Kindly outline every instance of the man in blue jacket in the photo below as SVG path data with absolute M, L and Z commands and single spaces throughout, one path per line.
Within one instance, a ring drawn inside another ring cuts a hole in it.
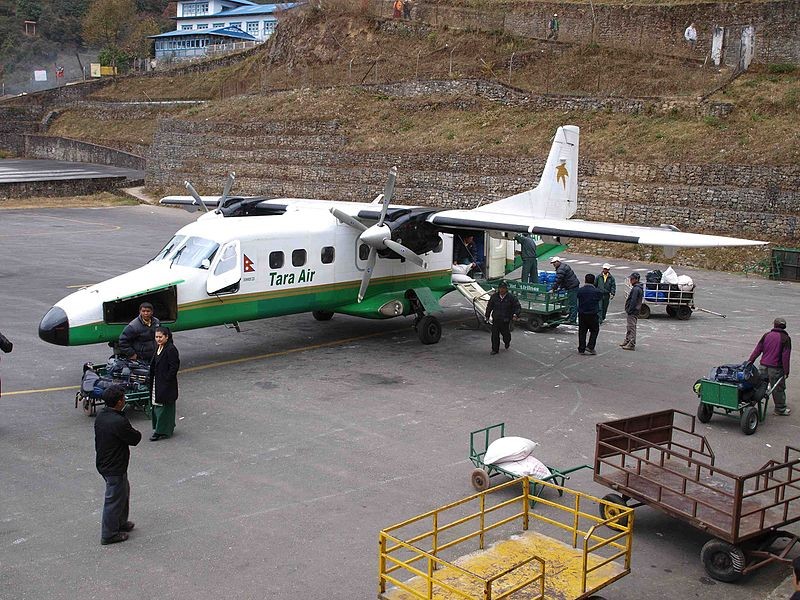
M 595 285 L 595 276 L 591 274 L 585 274 L 585 285 L 579 288 L 577 292 L 578 312 L 578 354 L 588 353 L 590 355 L 596 355 L 595 347 L 599 331 L 599 307 L 603 294 Z M 589 335 L 588 345 L 586 339 L 587 331 Z
M 123 542 L 128 539 L 128 534 L 134 527 L 134 523 L 128 520 L 130 489 L 127 474 L 130 456 L 130 446 L 138 445 L 142 436 L 140 432 L 133 428 L 123 411 L 125 407 L 125 399 L 124 388 L 119 385 L 112 385 L 103 392 L 103 399 L 106 405 L 97 415 L 94 426 L 95 430 L 96 468 L 106 482 L 105 498 L 101 526 L 101 545 Z
M 770 386 L 774 387 L 772 395 L 775 403 L 774 413 L 781 416 L 787 416 L 792 412 L 786 404 L 786 379 L 789 375 L 791 347 L 791 339 L 786 330 L 786 320 L 782 318 L 775 318 L 772 329 L 761 337 L 757 345 L 749 357 L 749 362 L 753 363 L 760 354 L 761 374 L 768 377 Z

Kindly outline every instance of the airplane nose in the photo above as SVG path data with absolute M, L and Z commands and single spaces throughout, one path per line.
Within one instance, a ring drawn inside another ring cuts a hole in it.
M 68 318 L 64 310 L 59 307 L 53 306 L 45 315 L 41 321 L 39 327 L 39 337 L 44 341 L 58 345 L 67 346 L 69 342 L 69 323 Z

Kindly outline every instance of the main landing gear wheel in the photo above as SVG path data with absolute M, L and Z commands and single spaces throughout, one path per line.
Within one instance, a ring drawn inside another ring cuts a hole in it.
M 748 406 L 742 410 L 740 424 L 740 428 L 745 435 L 750 435 L 756 432 L 759 421 L 759 417 L 757 408 L 753 406 Z
M 741 549 L 720 539 L 712 539 L 705 544 L 701 551 L 701 560 L 708 575 L 716 580 L 731 583 L 741 578 L 746 562 L 745 556 Z
M 646 319 L 650 318 L 651 312 L 651 310 L 649 306 L 643 303 L 640 309 L 639 316 L 640 319 Z
M 700 401 L 697 411 L 697 416 L 698 420 L 702 423 L 707 423 L 711 420 L 713 413 L 713 407 Z
M 438 343 L 442 334 L 442 327 L 440 321 L 435 317 L 431 315 L 424 315 L 419 321 L 416 326 L 419 339 L 424 344 L 428 345 Z
M 605 520 L 619 516 L 622 511 L 618 508 L 604 504 L 599 504 L 599 516 Z M 627 504 L 624 498 L 617 494 L 608 494 L 602 498 L 604 501 L 609 502 L 623 506 Z M 628 518 L 626 517 L 618 520 L 617 523 L 622 526 L 627 526 Z
M 490 486 L 490 478 L 486 470 L 479 468 L 473 470 L 471 477 L 471 481 L 474 488 L 479 492 L 487 490 Z
M 330 311 L 312 311 L 312 315 L 316 321 L 327 321 L 332 319 L 334 313 Z

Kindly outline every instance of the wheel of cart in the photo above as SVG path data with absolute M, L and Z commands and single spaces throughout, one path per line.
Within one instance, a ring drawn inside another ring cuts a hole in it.
M 598 424 L 593 480 L 617 492 L 604 497 L 605 501 L 631 508 L 648 505 L 715 537 L 703 546 L 699 557 L 709 577 L 731 583 L 771 562 L 790 563 L 789 554 L 798 543 L 798 536 L 780 529 L 800 520 L 800 449 L 786 445 L 783 457 L 767 461 L 760 469 L 740 476 L 715 465 L 715 455 L 706 438 L 695 432 L 695 417 L 682 411 L 668 410 Z M 601 516 L 606 517 L 617 509 L 610 505 L 601 508 Z M 621 517 L 614 526 L 624 525 Z
M 471 474 L 471 483 L 477 491 L 486 491 L 491 485 L 491 478 L 501 476 L 512 480 L 522 477 L 497 465 L 483 463 L 483 458 L 491 443 L 498 439 L 505 437 L 505 423 L 500 423 L 470 432 L 470 446 L 469 459 L 475 467 Z M 571 473 L 583 469 L 591 469 L 591 465 L 580 465 L 564 469 L 546 465 L 551 474 L 534 481 L 533 496 L 537 497 L 542 490 L 535 481 L 553 482 L 558 486 L 563 486 Z
M 379 598 L 384 600 L 521 598 L 598 599 L 600 590 L 630 573 L 633 530 L 633 510 L 618 506 L 619 517 L 607 519 L 596 516 L 596 505 L 604 505 L 602 500 L 552 483 L 528 477 L 520 477 L 414 517 L 381 531 L 379 535 Z M 536 487 L 551 488 L 559 493 L 559 498 L 551 500 L 533 494 Z M 531 510 L 534 499 L 547 507 L 542 511 Z
M 544 332 L 568 321 L 568 301 L 566 293 L 548 291 L 545 284 L 533 283 L 524 283 L 517 281 L 507 281 L 509 291 L 519 300 L 521 307 L 521 319 L 526 325 L 529 330 L 536 332 Z
M 714 414 L 719 414 L 739 419 L 741 431 L 748 436 L 756 432 L 759 424 L 766 419 L 768 402 L 774 390 L 781 383 L 782 378 L 772 386 L 768 386 L 768 380 L 762 379 L 761 385 L 748 389 L 742 383 L 730 383 L 703 378 L 697 380 L 693 386 L 693 390 L 700 400 L 697 411 L 697 418 L 702 423 L 708 423 Z

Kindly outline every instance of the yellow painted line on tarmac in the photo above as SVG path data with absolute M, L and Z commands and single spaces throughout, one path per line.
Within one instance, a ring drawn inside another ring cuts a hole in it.
M 27 390 L 23 390 L 7 392 L 3 392 L 3 397 L 7 396 L 20 395 L 39 393 L 43 393 L 56 391 L 73 390 L 77 390 L 81 386 L 66 386 L 62 387 L 57 387 L 37 389 Z
M 210 363 L 180 370 L 180 373 L 189 373 L 214 368 L 270 358 L 335 346 L 394 333 L 407 329 L 407 327 L 401 327 L 383 331 L 375 332 L 358 336 L 284 350 Z M 59 387 L 3 392 L 3 396 L 23 395 L 70 390 L 78 390 L 80 386 L 65 386 Z M 455 319 L 447 322 L 457 322 L 465 319 Z

